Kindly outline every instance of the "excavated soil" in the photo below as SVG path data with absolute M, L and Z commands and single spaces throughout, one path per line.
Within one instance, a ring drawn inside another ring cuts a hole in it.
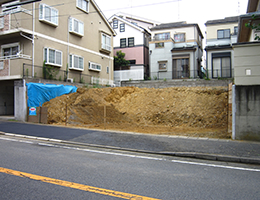
M 197 137 L 226 138 L 232 137 L 227 131 L 228 99 L 228 92 L 226 87 L 175 87 L 160 89 L 154 89 L 131 87 L 118 87 L 114 88 L 106 88 L 98 89 L 78 88 L 76 93 L 61 96 L 46 102 L 43 106 L 48 107 L 48 123 L 51 124 L 72 126 L 96 129 L 103 129 L 144 133 L 157 134 L 177 135 Z

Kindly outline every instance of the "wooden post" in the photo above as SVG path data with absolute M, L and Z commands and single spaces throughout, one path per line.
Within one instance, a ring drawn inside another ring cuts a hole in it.
M 106 129 L 106 105 L 104 105 L 104 129 Z
M 65 120 L 65 126 L 67 126 L 67 100 L 66 102 L 66 112 L 65 117 L 66 115 Z

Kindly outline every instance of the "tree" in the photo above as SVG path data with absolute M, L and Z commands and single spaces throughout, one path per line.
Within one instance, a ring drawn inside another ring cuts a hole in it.
M 257 16 L 253 14 L 252 16 L 252 20 L 251 19 L 249 22 L 245 24 L 245 26 L 251 28 L 253 30 L 260 31 L 260 24 L 258 24 L 260 23 L 256 24 L 251 21 L 253 20 L 256 20 L 258 17 Z M 260 36 L 258 36 L 255 32 L 255 38 L 253 39 L 260 41 Z
M 114 68 L 117 69 L 121 69 L 121 67 L 124 67 L 129 65 L 131 63 L 127 60 L 125 60 L 125 53 L 124 53 L 121 51 L 117 51 L 116 54 L 116 56 L 114 56 Z

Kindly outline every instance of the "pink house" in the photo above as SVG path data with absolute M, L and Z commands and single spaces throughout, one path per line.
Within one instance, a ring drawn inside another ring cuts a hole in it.
M 144 28 L 138 25 L 138 22 L 124 17 L 120 15 L 114 15 L 108 20 L 116 33 L 116 35 L 114 38 L 114 54 L 115 56 L 117 51 L 122 51 L 125 55 L 126 60 L 130 61 L 130 65 L 126 67 L 121 67 L 118 69 L 114 69 L 114 81 L 143 80 L 149 76 L 149 44 L 150 32 Z

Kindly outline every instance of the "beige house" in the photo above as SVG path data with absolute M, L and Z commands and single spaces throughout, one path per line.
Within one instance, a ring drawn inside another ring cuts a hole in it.
M 161 24 L 157 26 L 150 28 L 151 32 L 151 40 L 149 43 L 150 65 L 150 77 L 153 79 L 174 79 L 193 78 L 197 78 L 202 77 L 201 70 L 201 63 L 202 59 L 203 51 L 202 43 L 203 37 L 202 33 L 198 24 L 189 24 L 185 22 L 177 22 L 171 23 Z
M 239 16 L 233 17 L 227 17 L 223 19 L 212 20 L 205 22 L 206 28 L 206 45 L 205 49 L 206 53 L 206 63 L 207 77 L 211 79 L 214 78 L 230 78 L 234 77 L 234 59 L 233 44 L 237 42 L 238 28 L 238 22 Z
M 97 78 L 105 84 L 113 84 L 113 37 L 115 33 L 94 0 L 65 0 L 61 2 L 48 0 L 36 1 L 32 4 L 22 0 L 15 0 L 11 1 L 0 1 L 0 48 L 1 53 L 0 58 L 0 115 L 17 115 L 16 110 L 18 106 L 14 106 L 19 102 L 15 102 L 16 97 L 16 86 L 25 87 L 24 78 L 53 79 L 60 81 L 88 83 L 89 84 L 95 82 Z M 48 69 L 43 68 L 44 62 Z
M 245 24 L 249 22 L 258 25 L 260 22 L 260 17 L 259 13 L 260 9 L 260 4 L 259 0 L 249 0 L 248 3 L 247 14 L 240 16 L 239 23 L 237 44 L 233 45 L 234 51 L 234 81 L 235 85 L 233 87 L 233 105 L 232 110 L 233 120 L 232 135 L 233 139 L 252 140 L 256 140 L 260 141 L 260 71 L 260 42 L 257 40 L 255 40 L 255 36 L 260 35 L 258 31 L 245 26 Z M 253 17 L 254 14 L 255 20 Z

